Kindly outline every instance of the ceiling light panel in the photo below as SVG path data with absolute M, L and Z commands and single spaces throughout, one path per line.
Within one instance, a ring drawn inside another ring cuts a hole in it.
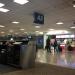
M 37 33 L 40 31 L 35 31 Z
M 35 26 L 35 28 L 40 28 L 40 26 Z
M 23 32 L 26 34 L 27 34 L 27 32 Z
M 25 29 L 20 29 L 22 31 Z
M 2 28 L 6 26 L 0 25 L 1 29 Z
M 10 33 L 11 31 L 11 33 L 15 31 L 11 30 L 9 30 Z
M 72 5 L 73 3 L 73 7 L 75 7 L 75 0 L 73 0 Z
M 43 34 L 43 32 L 39 32 L 39 34 Z
M 16 35 L 20 33 L 15 33 Z
M 57 22 L 56 24 L 60 25 L 64 23 L 62 22 Z
M 1 13 L 2 12 L 7 12 L 11 10 L 9 10 L 4 8 L 0 8 Z
M 74 29 L 75 29 L 75 26 L 69 28 Z
M 14 0 L 14 2 L 19 4 L 23 5 L 29 2 L 28 0 Z
M 3 34 L 6 32 L 1 32 Z
M 6 6 L 4 5 L 6 4 L 1 3 L 0 2 L 0 7 Z
M 54 29 L 48 29 L 52 31 L 52 30 L 56 30 Z
M 75 5 L 72 6 L 75 7 Z
M 19 22 L 15 21 L 11 23 L 17 24 L 21 23 Z

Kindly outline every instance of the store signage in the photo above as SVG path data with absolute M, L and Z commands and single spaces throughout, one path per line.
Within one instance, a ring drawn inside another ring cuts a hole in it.
M 56 35 L 56 38 L 74 38 L 75 36 L 75 35 Z

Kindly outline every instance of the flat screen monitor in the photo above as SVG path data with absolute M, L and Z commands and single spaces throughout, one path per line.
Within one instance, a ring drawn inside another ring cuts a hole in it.
M 40 13 L 34 12 L 34 23 L 39 24 L 44 24 L 44 15 Z

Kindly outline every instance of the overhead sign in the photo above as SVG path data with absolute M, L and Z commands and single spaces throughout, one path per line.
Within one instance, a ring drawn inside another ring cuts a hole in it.
M 40 24 L 44 24 L 44 15 L 36 12 L 34 14 L 34 23 Z

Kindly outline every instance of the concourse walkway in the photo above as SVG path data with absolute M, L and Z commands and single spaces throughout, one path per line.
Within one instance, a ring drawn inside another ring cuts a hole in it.
M 56 53 L 50 53 L 45 50 L 39 50 L 37 54 L 37 58 L 36 61 L 39 62 L 53 65 L 64 67 L 68 68 L 75 69 L 75 52 L 74 51 L 68 52 L 64 52 L 58 53 L 54 52 Z
M 45 64 L 41 63 L 43 64 L 40 63 L 36 64 L 37 65 L 33 68 L 29 69 L 25 69 L 21 70 L 23 69 L 15 71 L 1 74 L 2 75 L 75 75 L 75 70 L 74 69 L 70 69 L 56 66 L 47 64 Z
M 9 66 L 1 66 L 0 68 L 5 68 L 1 70 L 0 71 L 1 71 L 0 74 L 1 75 L 75 75 L 75 62 L 74 58 L 75 60 L 75 55 L 72 51 L 71 53 L 69 52 L 65 53 L 61 53 L 57 54 L 58 53 L 53 54 L 49 53 L 45 50 L 39 50 L 37 53 L 36 62 L 35 66 L 33 68 L 27 69 L 16 69 Z

